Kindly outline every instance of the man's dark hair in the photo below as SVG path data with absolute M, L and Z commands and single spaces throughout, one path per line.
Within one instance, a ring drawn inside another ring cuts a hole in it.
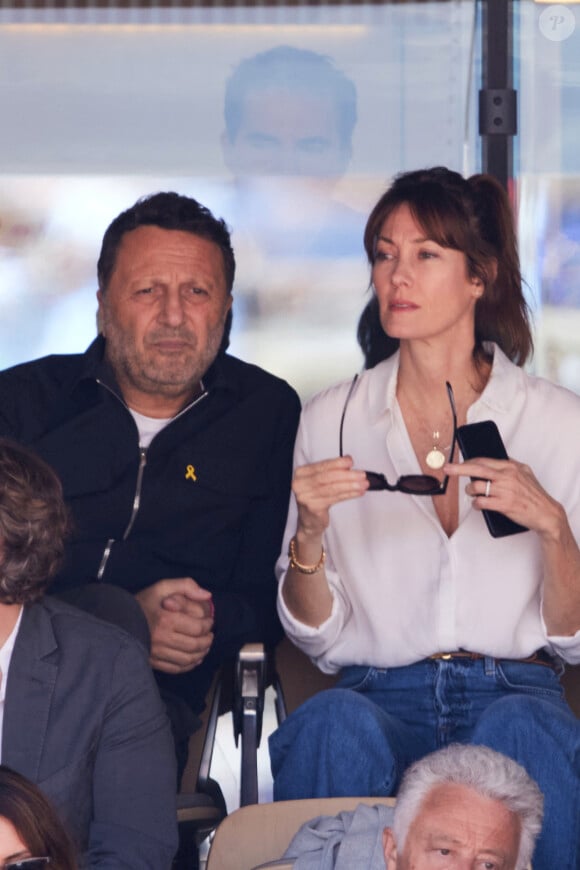
M 0 604 L 23 604 L 30 603 L 42 596 L 50 580 L 57 570 L 63 557 L 65 537 L 68 527 L 68 516 L 59 479 L 51 467 L 29 449 L 7 439 L 0 439 Z
M 242 123 L 245 97 L 249 94 L 274 87 L 286 88 L 292 91 L 303 91 L 310 95 L 325 96 L 336 106 L 341 144 L 344 149 L 350 150 L 352 134 L 357 118 L 357 98 L 355 84 L 336 67 L 331 59 L 313 51 L 282 45 L 245 59 L 235 68 L 226 83 L 224 110 L 225 122 L 228 138 L 233 142 Z
M 162 229 L 188 232 L 212 242 L 218 246 L 222 254 L 225 281 L 228 293 L 232 292 L 235 274 L 235 259 L 228 227 L 222 219 L 215 218 L 211 211 L 194 199 L 172 192 L 161 192 L 139 199 L 135 204 L 117 216 L 108 227 L 104 235 L 97 267 L 99 289 L 105 293 L 114 270 L 118 251 L 122 239 L 125 234 L 142 226 L 155 226 Z

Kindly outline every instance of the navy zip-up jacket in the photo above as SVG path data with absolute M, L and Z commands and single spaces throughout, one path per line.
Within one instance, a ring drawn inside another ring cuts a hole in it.
M 214 669 L 221 661 L 232 656 L 244 642 L 260 640 L 272 645 L 282 634 L 276 614 L 274 565 L 280 550 L 289 499 L 293 446 L 301 406 L 294 390 L 285 382 L 259 368 L 222 353 L 204 377 L 205 392 L 158 433 L 146 450 L 140 450 L 137 427 L 103 358 L 105 341 L 99 336 L 83 355 L 50 356 L 0 372 L 0 434 L 32 447 L 58 472 L 74 522 L 64 565 L 50 590 L 57 594 L 67 587 L 101 581 L 119 585 L 133 593 L 161 579 L 189 576 L 212 593 L 215 608 L 214 645 L 204 664 L 182 679 L 203 694 Z

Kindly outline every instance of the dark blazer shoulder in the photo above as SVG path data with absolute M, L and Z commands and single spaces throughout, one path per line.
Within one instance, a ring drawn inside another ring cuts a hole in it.
M 0 372 L 0 390 L 9 390 L 19 383 L 29 385 L 40 384 L 52 385 L 58 387 L 75 377 L 81 369 L 85 360 L 85 354 L 63 354 L 46 356 L 11 367 Z
M 15 438 L 24 443 L 32 443 L 57 421 L 62 413 L 70 414 L 75 405 L 69 406 L 77 384 L 91 378 L 98 370 L 102 353 L 102 343 L 96 340 L 84 354 L 52 355 L 18 365 L 0 372 L 0 435 Z
M 80 609 L 47 594 L 38 601 L 25 607 L 20 631 L 16 641 L 28 645 L 33 638 L 39 643 L 38 655 L 49 654 L 53 648 L 69 655 L 72 648 L 80 656 L 91 656 L 98 649 L 101 664 L 108 658 L 114 659 L 121 648 L 131 647 L 146 659 L 146 653 L 138 641 L 118 626 L 103 621 Z
M 126 867 L 132 870 L 153 870 L 170 865 L 175 846 L 175 772 L 173 746 L 166 714 L 157 690 L 144 647 L 118 627 L 108 624 L 51 597 L 25 607 L 8 673 L 3 727 L 2 760 L 36 783 L 53 802 L 90 867 Z

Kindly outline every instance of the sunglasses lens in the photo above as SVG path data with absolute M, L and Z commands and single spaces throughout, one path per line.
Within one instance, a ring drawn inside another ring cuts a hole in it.
M 434 494 L 440 491 L 441 487 L 441 482 L 435 477 L 427 475 L 405 475 L 400 478 L 399 483 L 399 487 L 402 492 L 409 494 L 425 495 Z
M 375 491 L 384 490 L 388 488 L 386 479 L 383 474 L 367 471 L 366 476 L 369 483 L 369 491 Z

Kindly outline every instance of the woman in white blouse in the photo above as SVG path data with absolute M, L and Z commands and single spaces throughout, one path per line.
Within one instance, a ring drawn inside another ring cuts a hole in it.
M 287 719 L 269 741 L 276 799 L 333 795 L 395 795 L 404 769 L 417 758 L 452 741 L 481 743 L 508 754 L 526 767 L 546 795 L 546 825 L 534 857 L 534 870 L 580 867 L 580 725 L 563 700 L 559 680 L 563 662 L 580 663 L 580 398 L 521 369 L 533 350 L 510 206 L 502 187 L 489 176 L 463 177 L 440 167 L 400 175 L 371 212 L 364 235 L 374 293 L 358 328 L 368 367 L 358 379 L 327 389 L 305 405 L 295 450 L 295 473 L 283 555 L 279 562 L 279 612 L 287 634 L 326 672 L 342 671 L 338 688 L 315 696 Z M 454 425 L 495 420 L 510 460 L 478 458 L 460 463 Z M 498 538 L 490 536 L 481 510 L 500 512 L 529 531 Z

